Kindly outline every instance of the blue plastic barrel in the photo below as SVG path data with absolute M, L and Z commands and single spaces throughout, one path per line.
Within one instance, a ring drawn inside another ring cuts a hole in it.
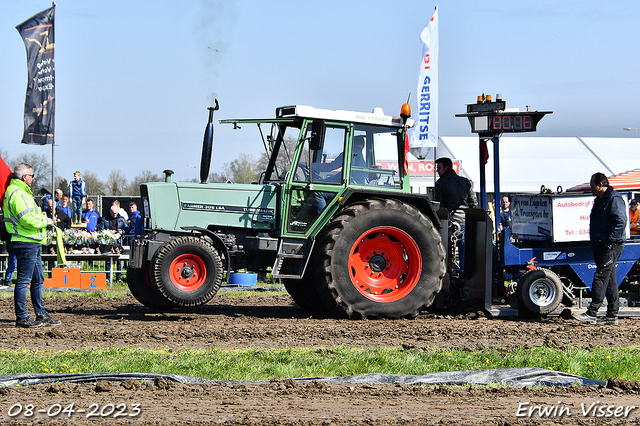
M 248 286 L 257 285 L 257 273 L 230 273 L 228 284 L 243 285 Z

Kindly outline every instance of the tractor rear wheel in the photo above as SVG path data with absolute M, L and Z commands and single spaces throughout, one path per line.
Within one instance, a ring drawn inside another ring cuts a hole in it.
M 527 272 L 519 279 L 516 290 L 516 294 L 519 308 L 523 308 L 530 313 L 537 315 L 545 315 L 555 311 L 562 302 L 563 294 L 562 284 L 560 278 L 553 271 L 543 268 L 537 268 Z
M 347 207 L 330 222 L 319 239 L 315 267 L 322 275 L 318 280 L 318 291 L 326 306 L 350 318 L 368 318 L 372 317 L 391 318 L 416 317 L 422 308 L 430 306 L 442 286 L 442 279 L 445 273 L 445 252 L 439 234 L 430 220 L 414 207 L 397 200 L 383 199 L 370 199 Z
M 223 273 L 222 261 L 216 249 L 204 239 L 192 235 L 172 238 L 159 248 L 152 261 L 152 273 L 159 291 L 165 298 L 173 304 L 180 307 L 195 307 L 205 304 L 216 294 L 220 287 Z
M 147 262 L 142 269 L 127 267 L 127 283 L 130 291 L 134 298 L 146 307 L 157 310 L 165 310 L 173 306 L 159 291 L 155 285 L 151 282 L 151 278 L 149 274 L 149 265 Z

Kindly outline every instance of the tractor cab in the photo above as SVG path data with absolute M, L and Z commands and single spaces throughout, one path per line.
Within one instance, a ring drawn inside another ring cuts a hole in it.
M 314 237 L 338 207 L 340 199 L 348 189 L 360 188 L 366 191 L 409 191 L 408 177 L 401 175 L 400 165 L 404 157 L 404 144 L 403 121 L 398 117 L 385 116 L 379 108 L 370 113 L 325 110 L 304 106 L 291 106 L 276 109 L 276 119 L 262 120 L 224 120 L 220 123 L 257 123 L 270 159 L 261 183 L 279 185 L 282 189 L 282 235 L 296 237 Z M 262 127 L 266 123 L 272 127 L 266 137 Z

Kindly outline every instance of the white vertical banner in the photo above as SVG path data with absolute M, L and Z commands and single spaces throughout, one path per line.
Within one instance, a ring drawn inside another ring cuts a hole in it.
M 418 113 L 416 119 L 416 125 L 412 128 L 410 148 L 431 148 L 437 146 L 438 136 L 438 10 L 436 5 L 435 12 L 427 25 L 420 34 L 420 38 L 423 44 L 417 91 L 417 97 Z

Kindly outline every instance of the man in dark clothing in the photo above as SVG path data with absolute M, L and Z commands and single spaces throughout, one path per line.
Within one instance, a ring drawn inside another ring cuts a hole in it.
M 508 196 L 503 196 L 501 202 L 500 213 L 501 221 L 501 225 L 502 229 L 506 229 L 511 227 L 512 216 L 511 215 L 511 211 L 509 207 L 510 205 L 510 201 Z
M 116 205 L 112 205 L 110 211 L 110 218 L 107 218 L 103 221 L 104 229 L 107 229 L 120 232 L 121 237 L 125 232 L 127 225 L 126 220 L 119 213 L 119 209 Z M 117 267 L 116 280 L 121 282 L 121 262 L 119 259 L 117 262 Z M 119 249 L 118 252 L 122 249 L 121 244 L 121 239 L 113 246 Z M 110 271 L 110 265 L 107 261 L 105 264 L 105 270 Z M 108 278 L 111 277 L 109 272 Z
M 592 300 L 585 313 L 574 315 L 574 318 L 587 323 L 607 325 L 618 325 L 619 293 L 616 272 L 616 262 L 623 250 L 626 237 L 626 205 L 621 195 L 610 186 L 607 177 L 601 173 L 595 173 L 591 178 L 590 182 L 591 190 L 595 198 L 590 217 L 590 239 L 596 265 L 591 292 Z M 606 316 L 600 319 L 596 319 L 597 311 L 601 307 L 605 296 L 607 300 L 607 309 Z
M 434 191 L 434 200 L 440 202 L 440 206 L 448 210 L 453 221 L 464 227 L 464 208 L 477 208 L 478 205 L 471 181 L 468 179 L 458 175 L 453 168 L 452 159 L 443 157 L 436 160 L 436 171 L 440 178 L 436 181 Z
M 56 214 L 54 215 L 52 211 L 53 210 L 52 205 L 53 203 L 50 197 L 47 201 L 48 205 L 47 209 L 45 210 L 45 214 L 54 221 L 54 225 L 62 230 L 71 229 L 72 226 L 71 219 L 64 211 L 60 209 L 56 209 Z

